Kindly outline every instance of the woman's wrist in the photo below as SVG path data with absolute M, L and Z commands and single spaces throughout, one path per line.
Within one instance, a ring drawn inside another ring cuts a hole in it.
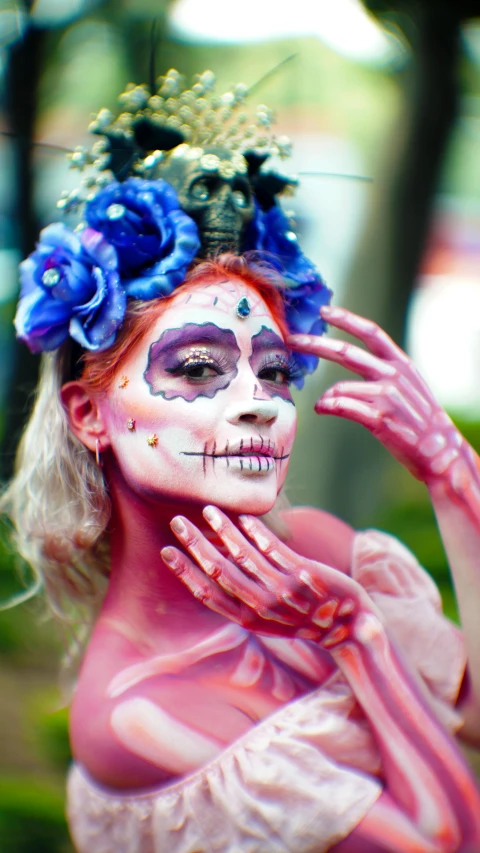
M 453 501 L 458 505 L 470 508 L 476 515 L 480 507 L 480 460 L 477 454 L 456 429 L 449 436 L 449 441 L 441 452 L 433 460 L 424 480 L 433 503 L 444 501 Z

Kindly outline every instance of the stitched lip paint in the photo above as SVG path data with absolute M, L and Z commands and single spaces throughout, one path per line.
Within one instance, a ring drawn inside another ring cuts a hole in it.
M 273 470 L 276 462 L 281 462 L 289 458 L 289 454 L 278 452 L 275 444 L 269 439 L 265 439 L 259 436 L 239 440 L 231 445 L 227 442 L 224 448 L 217 449 L 215 442 L 210 450 L 206 445 L 203 451 L 184 451 L 181 455 L 203 457 L 205 463 L 208 458 L 214 464 L 218 461 L 224 461 L 228 468 L 232 467 L 246 474 L 266 474 Z

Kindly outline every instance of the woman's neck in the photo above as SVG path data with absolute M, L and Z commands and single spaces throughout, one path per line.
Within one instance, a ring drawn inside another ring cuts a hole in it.
M 117 480 L 114 474 L 109 478 L 112 503 L 112 515 L 109 527 L 111 548 L 111 571 L 108 591 L 102 610 L 102 619 L 128 624 L 129 632 L 138 632 L 139 638 L 148 637 L 152 644 L 166 651 L 170 647 L 189 646 L 199 638 L 221 626 L 226 621 L 199 602 L 182 582 L 170 571 L 161 558 L 161 549 L 169 545 L 180 547 L 170 527 L 171 519 L 179 514 L 186 515 L 197 526 L 211 536 L 212 532 L 203 519 L 200 507 L 187 504 L 174 504 L 149 501 L 130 491 L 124 480 Z

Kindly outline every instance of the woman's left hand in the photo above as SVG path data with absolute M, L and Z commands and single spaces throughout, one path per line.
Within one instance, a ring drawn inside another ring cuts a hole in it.
M 342 340 L 308 335 L 292 335 L 286 341 L 292 349 L 312 354 L 340 364 L 360 376 L 366 381 L 340 381 L 327 390 L 314 406 L 317 413 L 343 417 L 361 424 L 371 431 L 396 459 L 408 468 L 416 478 L 430 485 L 441 480 L 452 481 L 462 479 L 475 468 L 473 452 L 444 410 L 438 404 L 413 363 L 379 326 L 342 308 L 326 306 L 320 310 L 323 318 L 330 324 L 354 336 L 366 346 L 366 350 Z
M 318 413 L 344 417 L 363 425 L 372 432 L 391 453 L 428 487 L 439 529 L 452 573 L 468 657 L 469 676 L 463 684 L 459 704 L 464 720 L 461 737 L 480 745 L 480 632 L 478 615 L 480 606 L 480 577 L 478 556 L 480 552 L 480 459 L 436 401 L 428 387 L 411 361 L 376 324 L 337 307 L 321 308 L 322 317 L 330 324 L 354 336 L 365 345 L 363 349 L 345 341 L 305 335 L 293 335 L 286 339 L 289 347 L 338 363 L 362 377 L 365 381 L 339 381 L 317 401 L 315 408 Z
M 172 547 L 164 548 L 161 553 L 163 560 L 191 591 L 193 595 L 211 609 L 253 632 L 314 640 L 330 651 L 350 639 L 358 613 L 377 612 L 367 593 L 357 582 L 337 569 L 301 556 L 286 546 L 259 520 L 251 516 L 240 516 L 239 523 L 247 535 L 246 537 L 227 516 L 215 507 L 206 507 L 203 513 L 205 519 L 214 530 L 227 552 L 228 558 L 193 524 L 183 516 L 172 519 L 171 528 L 187 553 Z

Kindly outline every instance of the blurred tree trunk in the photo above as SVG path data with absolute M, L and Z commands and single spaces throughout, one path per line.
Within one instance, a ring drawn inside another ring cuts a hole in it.
M 388 12 L 402 29 L 412 49 L 411 61 L 397 77 L 403 92 L 403 109 L 383 154 L 372 191 L 370 207 L 349 278 L 344 301 L 345 306 L 376 321 L 399 343 L 403 342 L 406 311 L 421 261 L 430 223 L 432 204 L 451 130 L 457 113 L 458 95 L 457 69 L 460 52 L 460 27 L 466 12 L 464 4 L 455 0 L 379 2 L 373 0 L 364 4 L 374 11 Z M 324 507 L 357 525 L 371 522 L 385 498 L 390 470 L 397 464 L 368 432 L 357 425 L 331 417 L 324 417 L 306 431 L 300 442 L 301 449 L 294 461 L 297 483 L 310 482 L 309 495 L 292 485 L 292 497 Z M 347 374 L 333 365 L 328 364 L 322 379 L 322 390 Z M 318 386 L 309 393 L 308 406 L 312 405 L 320 390 Z
M 6 86 L 6 129 L 14 135 L 14 174 L 12 178 L 15 187 L 16 205 L 12 212 L 15 222 L 15 242 L 23 259 L 33 250 L 38 235 L 38 227 L 34 207 L 34 176 L 33 161 L 38 85 L 43 69 L 43 55 L 46 39 L 52 44 L 63 35 L 63 29 L 53 35 L 31 25 L 19 41 L 12 46 L 9 53 Z M 102 5 L 101 14 L 107 20 L 115 22 L 126 50 L 132 78 L 148 81 L 151 69 L 152 26 L 155 19 L 155 51 L 160 66 L 157 73 L 165 70 L 161 57 L 161 42 L 164 35 L 168 10 L 172 0 L 158 0 L 152 7 L 151 15 L 138 13 L 134 4 L 119 15 L 117 0 L 108 0 Z M 12 361 L 9 392 L 0 452 L 0 480 L 11 477 L 15 449 L 26 418 L 28 403 L 38 379 L 39 357 L 31 355 L 25 346 L 15 341 L 12 345 Z M 26 11 L 32 10 L 34 0 L 25 0 Z
M 23 258 L 33 250 L 37 234 L 37 226 L 33 204 L 33 187 L 32 144 L 35 124 L 37 83 L 40 74 L 42 31 L 29 26 L 22 39 L 10 47 L 6 80 L 6 116 L 7 128 L 14 136 L 14 173 L 12 177 L 16 190 L 16 209 L 12 211 L 15 221 L 15 232 L 16 244 Z M 1 468 L 0 477 L 5 478 L 11 474 L 15 448 L 24 419 L 27 398 L 35 386 L 38 373 L 38 358 L 31 355 L 25 346 L 15 342 L 13 350 L 9 404 L 5 416 L 4 433 L 2 437 Z M 24 4 L 29 11 L 34 1 L 30 0 Z

